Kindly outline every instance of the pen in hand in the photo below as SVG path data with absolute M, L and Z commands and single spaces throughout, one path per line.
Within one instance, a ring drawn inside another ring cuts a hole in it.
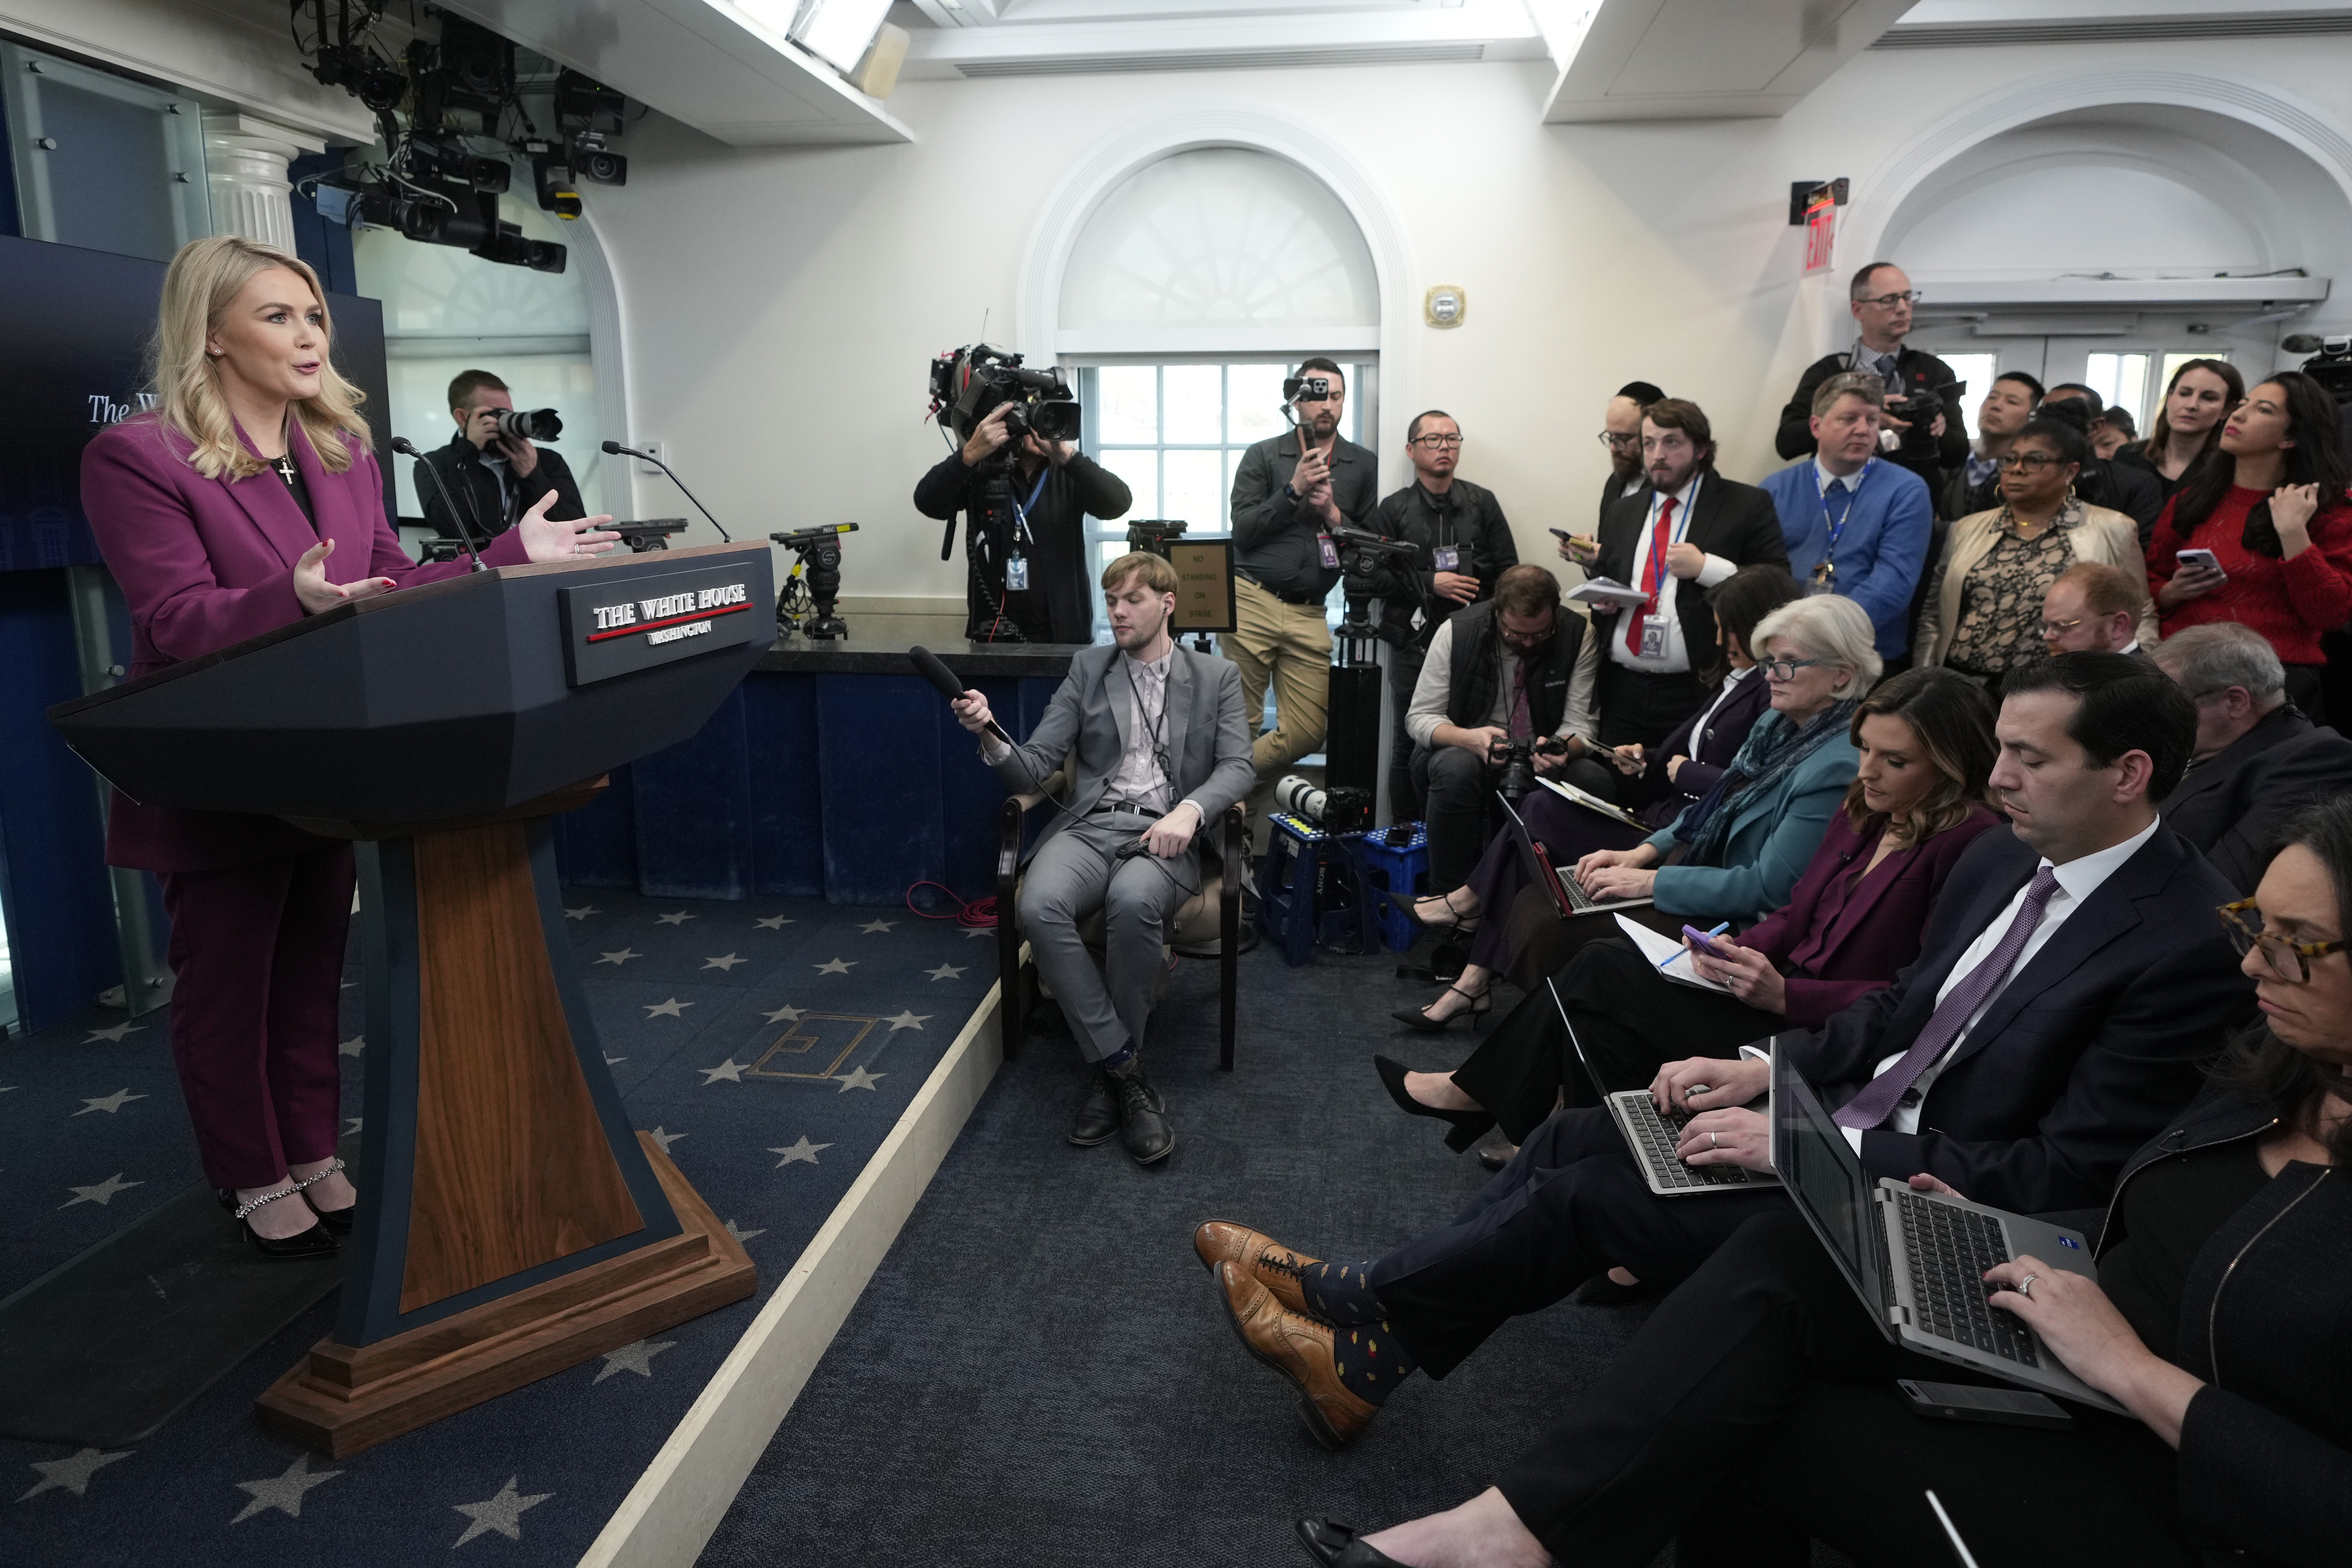
M 1714 938 L 1725 934 L 1728 930 L 1730 922 L 1727 920 L 1704 934 L 1706 940 L 1710 941 Z M 1681 951 L 1669 955 L 1655 966 L 1661 972 L 1677 958 L 1683 955 Z M 1695 933 L 1686 926 L 1685 930 L 1686 937 Z M 1699 944 L 1694 943 L 1691 951 L 1696 951 Z

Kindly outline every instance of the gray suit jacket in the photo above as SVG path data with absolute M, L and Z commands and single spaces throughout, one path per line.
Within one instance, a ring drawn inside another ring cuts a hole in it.
M 1035 792 L 1075 751 L 1072 784 L 1061 802 L 1070 815 L 1055 812 L 1036 840 L 1039 847 L 1074 816 L 1083 818 L 1102 801 L 1125 752 L 1130 721 L 1129 694 L 1112 672 L 1119 649 L 1097 645 L 1075 655 L 1066 677 L 1028 740 L 991 765 L 1013 794 Z M 1176 798 L 1195 801 L 1208 826 L 1255 787 L 1255 775 L 1237 667 L 1223 658 L 1196 653 L 1180 645 L 1172 650 L 1166 698 L 1169 756 L 1174 761 Z

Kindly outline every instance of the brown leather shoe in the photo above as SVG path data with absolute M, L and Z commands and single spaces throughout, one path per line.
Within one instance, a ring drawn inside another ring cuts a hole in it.
M 1232 1222 L 1212 1221 L 1202 1224 L 1195 1231 L 1194 1246 L 1205 1267 L 1213 1272 L 1221 1262 L 1231 1261 L 1267 1287 L 1285 1309 L 1314 1317 L 1305 1300 L 1299 1274 L 1322 1261 L 1294 1251 L 1265 1234 Z
M 1339 1382 L 1333 1349 L 1334 1329 L 1284 1308 L 1265 1284 L 1229 1259 L 1217 1264 L 1215 1271 L 1233 1328 L 1254 1357 L 1284 1374 L 1298 1391 L 1300 1413 L 1316 1436 L 1327 1448 L 1339 1449 L 1368 1424 L 1378 1408 L 1348 1391 Z

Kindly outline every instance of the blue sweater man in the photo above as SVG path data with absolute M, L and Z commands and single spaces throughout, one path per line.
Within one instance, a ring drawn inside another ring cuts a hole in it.
M 1928 487 L 1918 476 L 1878 457 L 1868 458 L 1841 474 L 1831 468 L 1846 467 L 1831 455 L 1800 460 L 1765 479 L 1761 487 L 1773 498 L 1793 576 L 1813 592 L 1830 591 L 1853 598 L 1871 617 L 1881 658 L 1890 661 L 1908 651 L 1909 612 L 1916 586 L 1926 569 L 1934 513 Z

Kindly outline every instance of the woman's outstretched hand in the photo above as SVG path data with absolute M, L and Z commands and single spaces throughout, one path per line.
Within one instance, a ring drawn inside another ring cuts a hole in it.
M 327 579 L 325 563 L 335 549 L 334 540 L 324 540 L 310 547 L 299 559 L 293 570 L 293 588 L 306 614 L 315 615 L 347 602 L 371 597 L 392 590 L 396 585 L 391 578 L 373 577 L 344 584 L 333 584 Z

